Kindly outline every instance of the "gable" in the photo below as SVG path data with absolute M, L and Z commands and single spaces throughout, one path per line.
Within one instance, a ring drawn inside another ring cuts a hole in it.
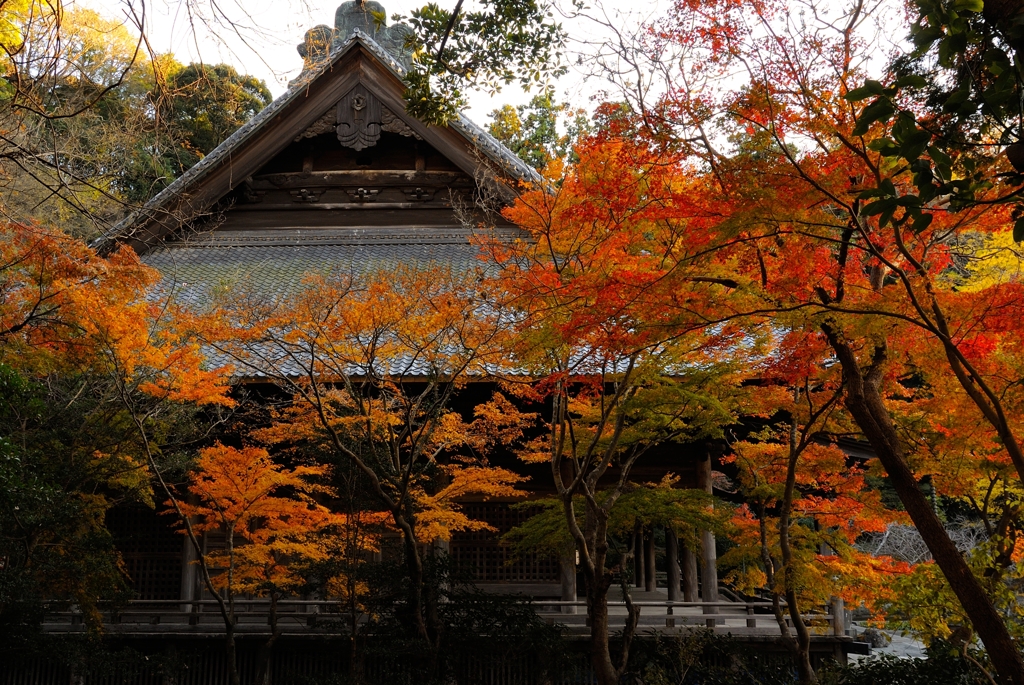
M 494 187 L 537 175 L 487 134 L 464 118 L 444 127 L 428 126 L 405 114 L 401 65 L 358 28 L 323 62 L 193 168 L 94 244 L 103 253 L 127 244 L 141 254 L 182 241 L 193 241 L 212 231 L 222 238 L 260 231 L 291 235 L 287 240 L 300 240 L 302 232 L 365 227 L 425 227 L 454 228 L 456 206 L 471 206 L 481 178 Z
M 392 226 L 458 226 L 455 208 L 475 205 L 476 180 L 386 108 L 360 85 L 215 205 L 213 224 L 216 232 Z M 353 112 L 360 114 L 367 112 L 373 123 L 351 122 Z M 359 108 L 353 109 L 353 97 Z

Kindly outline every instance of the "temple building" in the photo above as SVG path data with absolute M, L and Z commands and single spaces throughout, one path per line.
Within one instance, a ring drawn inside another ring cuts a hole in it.
M 385 12 L 376 2 L 346 2 L 337 9 L 334 27 L 320 26 L 310 29 L 298 51 L 307 65 L 287 91 L 187 172 L 95 244 L 102 253 L 126 244 L 160 272 L 179 300 L 201 302 L 214 290 L 240 284 L 265 294 L 285 292 L 309 273 L 377 268 L 391 264 L 442 264 L 458 271 L 479 265 L 469 213 L 511 201 L 513 185 L 540 179 L 534 170 L 464 115 L 443 126 L 427 125 L 406 114 L 403 78 L 409 63 L 404 44 L 407 27 L 378 25 L 372 14 Z M 476 583 L 488 589 L 563 600 L 577 599 L 575 560 L 537 556 L 509 563 L 509 550 L 499 543 L 500 535 L 522 521 L 527 514 L 502 502 L 465 502 L 469 517 L 489 522 L 499 533 L 456 533 L 449 546 L 454 561 L 474 569 Z M 141 600 L 193 600 L 201 595 L 189 542 L 168 529 L 168 519 L 144 510 L 114 511 L 110 523 L 119 540 L 135 591 Z M 711 489 L 708 449 L 688 455 L 675 452 L 652 456 L 633 476 L 657 481 L 668 469 L 684 478 L 683 486 Z M 696 599 L 698 576 L 715 577 L 714 543 L 711 539 L 701 564 L 687 551 L 671 599 Z M 653 540 L 648 541 L 636 586 L 653 589 L 656 584 Z M 549 473 L 539 468 L 526 487 L 538 496 L 554 494 Z M 498 231 L 516 235 L 516 228 L 493 212 L 484 219 Z M 717 600 L 717 582 L 705 584 L 704 600 Z M 510 458 L 504 466 L 526 472 L 530 470 Z
M 385 8 L 369 0 L 341 4 L 333 27 L 319 26 L 308 31 L 299 50 L 306 67 L 286 91 L 192 168 L 93 245 L 103 254 L 128 245 L 159 272 L 178 300 L 201 305 L 214 292 L 240 285 L 267 295 L 288 293 L 309 273 L 356 272 L 402 264 L 441 264 L 453 270 L 476 268 L 480 262 L 472 237 L 479 220 L 501 235 L 516 236 L 520 231 L 492 209 L 513 200 L 517 184 L 539 180 L 537 172 L 463 115 L 442 126 L 425 124 L 406 113 L 403 78 L 410 63 L 404 44 L 409 28 L 379 24 Z M 167 643 L 177 640 L 212 642 L 223 633 L 223 622 L 207 602 L 189 539 L 173 531 L 172 518 L 141 507 L 112 509 L 107 522 L 122 555 L 136 598 L 128 609 L 104 619 L 109 636 Z M 634 599 L 647 603 L 640 629 L 675 630 L 687 626 L 709 626 L 768 646 L 777 642 L 779 627 L 765 605 L 718 587 L 715 537 L 705 530 L 699 549 L 687 549 L 667 531 L 650 531 L 637 543 Z M 587 635 L 575 558 L 529 555 L 513 560 L 500 535 L 526 520 L 530 510 L 493 500 L 461 502 L 468 517 L 489 523 L 497 532 L 457 532 L 448 544 L 451 558 L 472 571 L 479 589 L 528 596 L 546 620 L 566 625 L 569 635 Z M 634 481 L 655 482 L 670 472 L 679 477 L 678 486 L 722 493 L 723 480 L 712 470 L 719 446 L 667 444 L 651 451 L 630 472 Z M 323 635 L 315 616 L 330 598 L 300 598 L 282 606 L 291 647 L 282 651 L 281 664 L 304 665 L 312 653 L 307 636 Z M 815 637 L 815 658 L 845 658 L 844 615 L 841 604 L 820 617 L 821 633 Z M 555 494 L 548 466 L 523 464 L 509 452 L 491 461 L 530 478 L 522 487 L 535 499 Z M 267 619 L 255 602 L 238 624 L 238 636 L 266 635 Z M 52 633 L 82 632 L 82 620 L 71 611 L 47 618 L 44 629 Z M 215 675 L 198 676 L 188 682 L 218 682 Z M 322 650 L 315 655 L 324 664 L 336 656 Z M 216 548 L 216 536 L 206 535 L 203 547 Z M 57 675 L 18 682 L 50 683 Z M 259 385 L 259 378 L 239 381 Z

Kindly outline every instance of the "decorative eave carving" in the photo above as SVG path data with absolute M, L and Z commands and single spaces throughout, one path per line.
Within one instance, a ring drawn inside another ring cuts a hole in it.
M 423 138 L 410 128 L 402 119 L 397 116 L 386 107 L 382 105 L 381 112 L 381 130 L 401 135 L 407 137 L 412 137 L 418 140 Z
M 357 86 L 336 105 L 314 122 L 301 134 L 295 138 L 296 142 L 306 138 L 311 138 L 335 130 L 342 145 L 359 150 L 376 145 L 382 132 L 389 132 L 419 140 L 422 139 L 408 124 L 386 107 L 362 86 Z
M 337 105 L 337 136 L 342 145 L 359 150 L 375 145 L 379 139 L 381 131 L 381 103 L 360 84 L 342 98 Z
M 329 78 L 337 61 L 357 44 L 368 53 L 375 63 L 400 80 L 408 73 L 410 55 L 407 50 L 396 50 L 404 27 L 383 36 L 377 24 L 353 25 L 346 20 L 342 28 L 322 26 L 310 30 L 300 51 L 306 61 L 302 73 L 290 83 L 288 91 L 239 128 L 216 148 L 146 203 L 90 244 L 105 255 L 121 244 L 130 244 L 141 253 L 149 250 L 183 223 L 203 215 L 216 200 L 210 199 L 206 182 L 215 189 L 239 183 L 231 162 L 239 154 L 256 146 L 257 134 L 273 127 L 290 108 L 298 106 L 311 92 L 311 87 L 320 78 Z M 513 177 L 522 180 L 540 182 L 540 176 L 481 128 L 460 115 L 448 125 Z M 306 128 L 311 137 L 328 132 L 333 124 L 326 112 Z M 245 202 L 263 202 L 262 189 L 243 189 Z M 363 8 L 377 12 L 383 9 L 377 2 L 365 0 Z M 352 3 L 346 3 L 344 14 L 354 13 Z M 246 173 L 256 173 L 258 167 L 246 167 Z M 385 130 L 384 113 L 382 105 L 381 130 Z M 286 141 L 291 141 L 296 134 L 293 128 Z M 427 134 L 425 138 L 435 144 L 434 136 Z M 460 165 L 469 173 L 464 159 Z M 367 19 L 367 12 L 360 10 L 363 19 Z M 304 130 L 299 139 L 307 137 Z M 404 131 L 393 131 L 405 135 Z
M 335 130 L 337 123 L 337 116 L 334 106 L 331 109 L 312 124 L 301 134 L 294 139 L 296 143 L 305 138 L 311 138 Z

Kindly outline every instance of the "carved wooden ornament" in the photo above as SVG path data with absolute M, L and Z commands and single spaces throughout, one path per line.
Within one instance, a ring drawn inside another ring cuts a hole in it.
M 337 136 L 343 146 L 359 150 L 375 145 L 380 138 L 381 128 L 381 103 L 362 86 L 358 85 L 342 98 L 337 107 Z

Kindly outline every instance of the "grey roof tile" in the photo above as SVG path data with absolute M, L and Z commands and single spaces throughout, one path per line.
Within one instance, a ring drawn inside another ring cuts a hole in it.
M 467 242 L 457 243 L 294 245 L 236 245 L 215 248 L 208 244 L 190 245 L 173 244 L 163 246 L 145 255 L 144 262 L 159 270 L 164 277 L 164 289 L 172 292 L 178 302 L 192 306 L 203 307 L 216 292 L 241 287 L 257 294 L 269 297 L 285 296 L 296 291 L 305 277 L 311 274 L 358 274 L 405 265 L 416 267 L 437 265 L 460 273 L 483 268 L 483 263 L 478 257 L 479 249 Z

